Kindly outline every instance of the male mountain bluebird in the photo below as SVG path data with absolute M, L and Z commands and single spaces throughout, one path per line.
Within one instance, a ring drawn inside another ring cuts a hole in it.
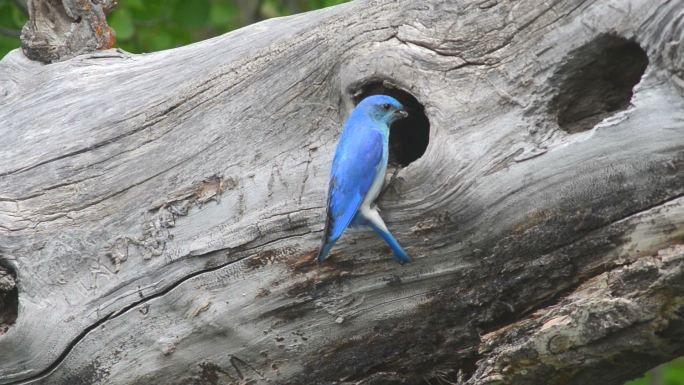
M 318 261 L 322 262 L 326 259 L 330 250 L 348 226 L 369 226 L 385 240 L 393 251 L 395 260 L 401 263 L 407 262 L 411 260 L 388 230 L 376 209 L 372 204 L 381 191 L 387 167 L 388 153 L 389 126 L 393 121 L 408 116 L 400 102 L 393 98 L 385 95 L 374 95 L 366 98 L 357 105 L 346 122 L 336 150 L 330 175 L 327 205 L 326 222 L 322 244 L 318 256 Z

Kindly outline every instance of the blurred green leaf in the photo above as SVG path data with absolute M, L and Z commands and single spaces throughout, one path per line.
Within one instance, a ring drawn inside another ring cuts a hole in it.
M 0 36 L 0 59 L 6 55 L 10 51 L 19 47 L 20 46 L 16 43 L 20 40 L 18 39 L 13 39 L 2 36 Z
M 18 27 L 22 27 L 25 23 L 27 21 L 27 17 L 26 16 L 20 9 L 16 7 L 12 7 L 11 10 L 12 17 L 14 25 Z
M 240 18 L 240 12 L 236 4 L 232 2 L 219 2 L 217 1 L 211 4 L 209 20 L 212 26 L 223 29 L 238 27 Z
M 173 15 L 173 19 L 181 26 L 187 28 L 198 28 L 203 26 L 209 21 L 210 5 L 209 0 L 196 0 L 192 1 L 184 0 L 180 0 L 175 3 Z
M 663 375 L 665 385 L 684 385 L 684 359 L 680 358 L 669 363 L 664 366 L 664 377 Z
M 11 4 L 7 3 L 0 3 L 0 26 L 7 28 L 12 28 L 16 27 L 16 25 L 13 16 L 13 8 Z
M 16 48 L 20 47 L 20 43 L 19 34 L 23 25 L 25 24 L 26 18 L 20 9 L 10 0 L 0 0 L 0 29 L 2 29 L 2 33 L 0 33 L 0 58 L 4 57 L 8 52 Z
M 116 12 L 114 12 L 108 20 L 108 24 L 115 30 L 116 36 L 118 40 L 128 40 L 134 35 L 135 31 L 135 27 L 130 13 L 127 8 Z
M 346 0 L 309 0 L 309 7 L 313 9 L 327 7 L 341 4 L 347 2 Z
M 124 6 L 131 9 L 144 9 L 145 7 L 142 0 L 123 0 L 120 2 L 120 6 Z
M 625 385 L 653 385 L 657 382 L 657 385 L 684 385 L 684 357 L 681 357 L 659 367 L 660 375 L 656 377 L 662 378 L 662 382 L 654 379 L 653 370 L 648 372 L 641 378 L 626 382 Z
M 146 30 L 140 32 L 138 40 L 139 45 L 142 49 L 142 52 L 151 52 L 163 50 L 175 47 L 173 39 L 166 31 L 162 30 Z
M 261 6 L 260 11 L 265 18 L 269 18 L 281 16 L 287 15 L 286 14 L 279 5 L 277 1 L 269 0 L 264 0 Z
M 157 51 L 172 48 L 174 47 L 174 41 L 172 37 L 168 34 L 163 32 L 158 32 L 153 34 L 152 38 L 150 40 L 150 51 Z

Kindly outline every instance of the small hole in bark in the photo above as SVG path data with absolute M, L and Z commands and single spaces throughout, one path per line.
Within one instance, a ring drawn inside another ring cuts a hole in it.
M 424 106 L 411 94 L 387 82 L 379 81 L 362 84 L 354 93 L 354 103 L 357 104 L 365 98 L 372 95 L 383 94 L 393 97 L 402 103 L 409 115 L 405 118 L 397 121 L 390 126 L 389 151 L 389 163 L 404 167 L 421 157 L 426 151 L 429 141 L 430 124 L 424 110 Z
M 0 336 L 6 333 L 16 320 L 18 312 L 18 291 L 16 283 L 16 275 L 11 268 L 1 263 L 0 260 Z
M 569 133 L 575 133 L 589 130 L 605 118 L 629 106 L 634 86 L 638 84 L 648 64 L 648 57 L 645 52 L 636 42 L 612 35 L 602 35 L 585 45 L 570 53 L 568 60 L 553 78 L 558 85 L 558 94 L 552 99 L 550 108 L 552 113 L 556 114 L 560 128 Z

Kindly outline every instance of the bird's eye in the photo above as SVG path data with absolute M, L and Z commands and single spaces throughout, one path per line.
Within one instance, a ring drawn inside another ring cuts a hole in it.
M 385 110 L 389 110 L 391 108 L 390 104 L 383 104 L 382 107 Z

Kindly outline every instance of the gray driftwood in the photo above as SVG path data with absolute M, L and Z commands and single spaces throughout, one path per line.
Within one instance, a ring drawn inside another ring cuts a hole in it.
M 0 270 L 4 300 L 0 345 L 0 384 L 542 384 L 618 384 L 684 352 L 684 5 L 683 1 L 626 0 L 486 1 L 360 1 L 312 13 L 263 22 L 204 42 L 154 54 L 136 55 L 107 50 L 44 66 L 14 51 L 0 62 Z M 424 155 L 404 168 L 379 204 L 388 225 L 416 261 L 403 267 L 393 262 L 383 241 L 367 231 L 346 235 L 323 266 L 313 263 L 323 225 L 327 174 L 342 122 L 357 99 L 372 91 L 415 96 L 430 121 L 429 144 Z

